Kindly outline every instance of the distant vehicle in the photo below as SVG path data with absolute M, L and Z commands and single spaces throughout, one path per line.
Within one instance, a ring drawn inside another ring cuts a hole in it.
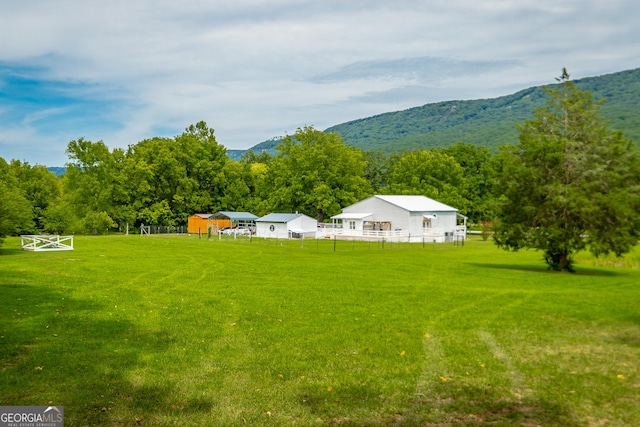
M 248 228 L 243 228 L 235 227 L 237 228 L 229 227 L 225 227 L 221 229 L 220 228 L 219 233 L 225 235 L 245 235 L 247 236 L 252 234 L 252 231 Z

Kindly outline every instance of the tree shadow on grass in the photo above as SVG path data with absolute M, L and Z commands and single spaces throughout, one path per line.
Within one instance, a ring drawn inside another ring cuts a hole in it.
M 16 255 L 24 253 L 24 251 L 20 248 L 12 248 L 0 247 L 0 257 L 5 256 L 9 256 Z
M 635 347 L 640 347 L 640 336 L 632 335 L 623 335 L 621 334 L 615 337 L 615 342 L 628 346 Z
M 553 402 L 531 395 L 523 397 L 517 397 L 509 391 L 491 384 L 480 385 L 458 382 L 450 382 L 432 387 L 412 400 L 404 413 L 401 421 L 395 424 L 399 426 L 428 425 L 463 425 L 467 426 L 486 425 L 531 426 L 537 425 L 560 426 L 572 427 L 582 425 L 575 421 L 570 408 L 558 402 Z
M 133 372 L 143 366 L 149 357 L 161 358 L 172 344 L 172 338 L 162 330 L 141 330 L 131 321 L 109 313 L 109 309 L 94 301 L 73 298 L 47 286 L 0 283 L 0 360 L 0 405 L 57 405 L 65 407 L 65 420 L 70 425 L 136 425 L 136 418 L 161 420 L 164 416 L 209 413 L 215 402 L 200 398 L 189 400 L 186 396 L 175 397 L 179 392 L 175 383 L 155 371 L 153 377 L 132 381 Z
M 608 339 L 615 343 L 633 347 L 640 347 L 640 334 L 636 333 L 637 328 L 631 328 L 627 329 L 625 328 L 621 330 L 616 328 L 616 330 L 612 332 Z M 640 315 L 631 315 L 623 318 L 624 321 L 632 323 L 636 326 L 640 326 Z
M 302 389 L 300 399 L 307 410 L 316 417 L 331 418 L 347 417 L 354 412 L 360 412 L 375 413 L 377 409 L 381 406 L 380 393 L 364 385 L 351 384 L 342 386 L 330 391 L 325 389 L 310 386 Z
M 599 269 L 583 267 L 576 267 L 576 273 L 559 272 L 551 270 L 543 265 L 538 266 L 511 264 L 481 263 L 465 263 L 478 268 L 483 268 L 518 271 L 531 273 L 546 274 L 562 274 L 582 276 L 611 277 L 627 275 L 629 273 L 622 271 L 610 271 Z
M 492 393 L 483 388 L 466 385 L 457 387 L 449 387 L 423 395 L 412 400 L 406 407 L 386 412 L 379 410 L 385 404 L 379 391 L 359 385 L 345 385 L 330 392 L 316 388 L 305 389 L 300 398 L 312 416 L 322 418 L 327 425 L 366 426 L 382 426 L 393 425 L 401 427 L 428 425 L 463 425 L 467 426 L 492 425 L 526 426 L 541 425 L 571 427 L 583 425 L 574 421 L 569 409 L 556 402 L 533 398 L 516 399 L 507 397 L 497 389 Z

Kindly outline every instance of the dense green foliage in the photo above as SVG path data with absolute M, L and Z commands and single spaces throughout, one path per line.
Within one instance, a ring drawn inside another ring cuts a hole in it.
M 534 120 L 526 121 L 520 128 L 520 144 L 503 148 L 501 155 L 501 169 L 498 175 L 498 191 L 501 196 L 495 239 L 498 244 L 506 249 L 535 248 L 543 251 L 548 264 L 555 270 L 572 270 L 572 255 L 586 247 L 597 255 L 612 252 L 619 256 L 628 251 L 638 242 L 640 231 L 640 160 L 631 147 L 631 141 L 618 132 L 609 130 L 606 124 L 598 115 L 598 103 L 594 102 L 590 92 L 580 91 L 572 82 L 565 80 L 556 88 L 548 89 L 549 99 L 547 106 L 536 111 Z M 563 77 L 569 77 L 563 69 Z
M 0 244 L 2 243 L 5 236 L 23 233 L 28 233 L 34 230 L 35 226 L 33 219 L 32 207 L 23 191 L 20 190 L 18 180 L 11 168 L 4 159 L 0 158 Z
M 371 194 L 371 188 L 365 177 L 365 165 L 360 150 L 346 146 L 337 134 L 327 134 L 309 127 L 297 131 L 293 136 L 287 136 L 277 148 L 278 154 L 270 165 L 266 178 L 266 185 L 270 192 L 269 197 L 272 209 L 279 212 L 288 212 L 299 211 L 317 219 L 322 222 L 326 218 L 340 213 L 342 207 L 350 205 Z
M 462 214 L 466 212 L 466 201 L 463 196 L 464 188 L 464 170 L 453 157 L 443 152 L 431 150 L 417 150 L 417 151 L 405 153 L 392 161 L 389 176 L 389 185 L 383 190 L 390 194 L 417 194 L 426 196 L 452 206 L 456 206 Z
M 125 170 L 128 180 L 141 195 L 131 194 L 126 204 L 143 203 L 135 211 L 142 212 L 140 220 L 148 224 L 176 225 L 184 222 L 185 218 L 194 213 L 208 210 L 217 211 L 221 206 L 220 201 L 224 194 L 221 189 L 225 187 L 224 167 L 228 161 L 225 154 L 225 148 L 217 143 L 213 130 L 208 128 L 204 121 L 187 128 L 185 132 L 173 139 L 157 138 L 146 140 L 130 147 L 126 157 L 130 162 Z
M 21 251 L 19 238 L 9 238 L 0 252 L 0 405 L 64 404 L 66 426 L 300 426 L 481 426 L 632 426 L 640 419 L 640 324 L 637 317 L 640 304 L 640 248 L 620 260 L 579 256 L 580 271 L 573 275 L 548 274 L 534 251 L 503 252 L 490 243 L 472 239 L 463 246 L 402 244 L 382 247 L 376 243 L 339 241 L 335 252 L 331 241 L 304 242 L 249 239 L 212 240 L 175 236 L 76 236 L 74 252 L 36 253 Z
M 452 146 L 442 149 L 444 153 L 449 155 L 456 160 L 463 170 L 464 185 L 459 187 L 464 200 L 466 215 L 475 223 L 489 220 L 495 217 L 494 207 L 495 175 L 495 168 L 494 157 L 488 148 L 460 142 Z

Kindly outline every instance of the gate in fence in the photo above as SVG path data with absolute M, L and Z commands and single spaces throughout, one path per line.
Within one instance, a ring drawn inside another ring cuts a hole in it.
M 62 251 L 73 250 L 73 236 L 47 235 L 21 235 L 21 245 L 23 250 L 34 251 L 38 252 L 45 251 Z

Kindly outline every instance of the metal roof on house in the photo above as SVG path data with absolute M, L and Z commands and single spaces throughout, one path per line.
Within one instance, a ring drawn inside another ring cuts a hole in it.
M 192 216 L 196 216 L 203 219 L 208 219 L 213 214 L 203 213 L 197 213 L 192 215 Z
M 436 211 L 457 211 L 457 209 L 432 199 L 425 196 L 415 195 L 377 195 L 372 197 L 374 197 L 390 203 L 408 211 L 413 212 Z
M 334 219 L 363 219 L 374 214 L 370 213 L 340 213 L 342 214 L 335 215 L 330 218 Z
M 216 219 L 229 219 L 233 221 L 252 221 L 257 219 L 257 216 L 248 212 L 238 212 L 224 211 L 220 211 L 210 217 Z
M 287 223 L 292 220 L 302 216 L 302 214 L 296 213 L 297 214 L 291 213 L 272 213 L 255 220 L 257 222 L 264 222 L 283 223 Z

